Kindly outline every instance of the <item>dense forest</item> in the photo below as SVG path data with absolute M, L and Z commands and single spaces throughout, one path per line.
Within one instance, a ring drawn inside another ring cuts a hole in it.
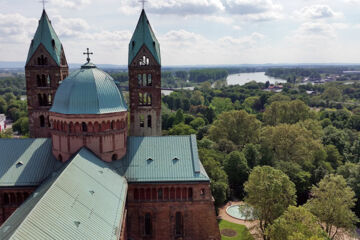
M 286 233 L 297 224 L 293 216 L 297 215 L 308 219 L 315 232 L 299 233 L 314 239 L 335 239 L 338 228 L 351 231 L 357 223 L 360 211 L 360 81 L 344 85 L 341 81 L 317 85 L 296 85 L 289 83 L 285 84 L 282 93 L 264 91 L 266 84 L 251 82 L 241 86 L 213 86 L 214 82 L 225 78 L 229 74 L 228 70 L 223 69 L 189 70 L 166 71 L 162 73 L 164 84 L 173 87 L 175 82 L 180 87 L 196 83 L 194 90 L 177 90 L 167 96 L 163 96 L 162 117 L 163 135 L 179 135 L 196 134 L 200 158 L 211 180 L 211 188 L 217 207 L 232 199 L 243 199 L 254 207 L 262 224 L 263 239 L 276 239 L 270 237 Z M 28 132 L 26 112 L 26 102 L 19 99 L 19 95 L 10 92 L 0 95 L 0 113 L 4 113 L 15 122 L 13 130 L 24 134 Z M 329 72 L 320 72 L 316 69 L 288 69 L 274 70 L 267 73 L 287 78 L 290 73 L 296 77 L 316 74 L 329 74 Z M 121 86 L 126 86 L 128 80 L 126 72 L 110 73 Z M 5 86 L 16 91 L 25 89 L 11 84 Z M 315 223 L 320 221 L 325 224 L 323 228 Z M 304 236 L 290 239 L 309 239 Z M 10 135 L 2 134 L 4 138 Z

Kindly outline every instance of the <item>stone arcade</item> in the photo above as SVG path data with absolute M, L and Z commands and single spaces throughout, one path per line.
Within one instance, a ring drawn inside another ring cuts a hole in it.
M 195 136 L 161 136 L 161 67 L 160 46 L 143 9 L 129 46 L 130 136 L 128 136 L 128 109 L 121 91 L 110 76 L 88 60 L 81 68 L 69 74 L 64 48 L 56 34 L 44 9 L 34 38 L 31 43 L 25 68 L 31 139 L 0 139 L 0 239 L 115 239 L 158 239 L 221 240 L 216 218 L 210 187 L 210 181 L 199 159 Z

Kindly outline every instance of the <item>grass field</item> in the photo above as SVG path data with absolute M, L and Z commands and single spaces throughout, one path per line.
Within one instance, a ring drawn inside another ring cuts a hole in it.
M 254 239 L 249 232 L 247 228 L 243 225 L 241 225 L 229 222 L 224 220 L 220 220 L 219 223 L 219 225 L 220 231 L 224 229 L 229 229 L 233 230 L 237 233 L 236 236 L 232 237 L 228 237 L 221 235 L 221 239 L 224 240 L 254 240 Z

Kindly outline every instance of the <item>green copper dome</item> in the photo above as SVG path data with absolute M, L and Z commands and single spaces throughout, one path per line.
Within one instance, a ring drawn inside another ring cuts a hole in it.
M 110 75 L 99 69 L 93 63 L 86 63 L 78 70 L 70 74 L 59 86 L 55 96 L 53 105 L 50 111 L 53 112 L 65 114 L 100 114 L 127 111 L 127 105 L 121 92 L 116 85 L 113 79 Z

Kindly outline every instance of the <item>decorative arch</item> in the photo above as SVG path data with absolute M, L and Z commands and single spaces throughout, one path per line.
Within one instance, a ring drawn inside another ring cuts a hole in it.
M 42 114 L 39 118 L 39 124 L 41 128 L 45 127 L 45 118 Z

